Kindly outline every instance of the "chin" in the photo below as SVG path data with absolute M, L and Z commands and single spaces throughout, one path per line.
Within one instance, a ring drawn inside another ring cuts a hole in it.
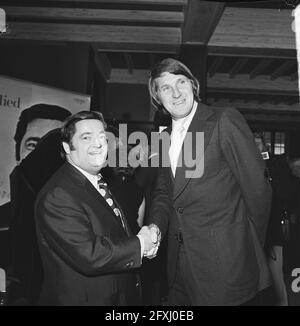
M 91 170 L 92 174 L 96 174 L 100 172 L 99 171 L 103 168 L 103 165 L 96 165 L 98 166 L 94 165 L 91 167 L 90 168 L 90 172 Z
M 174 117 L 178 119 L 186 117 L 188 115 L 189 115 L 190 112 L 181 112 L 183 111 L 176 113 L 178 114 L 175 113 Z
M 94 167 L 96 169 L 101 169 L 103 166 L 104 168 L 105 162 L 101 162 L 101 163 L 94 164 L 93 168 Z

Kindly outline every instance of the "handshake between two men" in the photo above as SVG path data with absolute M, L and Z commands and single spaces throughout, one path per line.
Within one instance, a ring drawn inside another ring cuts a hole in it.
M 159 229 L 156 225 L 152 224 L 148 225 L 150 226 L 143 226 L 139 232 L 138 234 L 139 238 L 143 239 L 144 248 L 143 249 L 143 256 L 148 258 L 151 259 L 155 257 L 156 257 L 160 244 L 161 240 L 161 234 Z

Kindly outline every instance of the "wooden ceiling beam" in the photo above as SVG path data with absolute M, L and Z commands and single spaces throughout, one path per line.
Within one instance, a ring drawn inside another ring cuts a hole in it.
M 81 22 L 88 22 L 99 23 L 103 22 L 118 23 L 138 23 L 151 24 L 170 25 L 168 24 L 177 25 L 183 24 L 184 16 L 183 12 L 169 11 L 132 10 L 101 9 L 73 8 L 35 7 L 23 7 L 3 6 L 7 16 L 7 20 L 28 20 L 36 20 L 40 21 L 44 20 L 48 21 Z
M 134 66 L 133 62 L 132 57 L 129 53 L 124 53 L 124 56 L 125 60 L 128 70 L 129 74 L 132 74 L 133 72 Z
M 214 31 L 222 15 L 224 8 L 225 4 L 220 2 L 210 1 L 189 0 L 186 8 L 185 13 L 184 25 L 182 29 L 182 39 L 183 43 L 202 44 L 206 44 Z
M 79 4 L 91 3 L 98 4 L 103 4 L 107 3 L 112 4 L 125 4 L 146 5 L 170 5 L 175 6 L 173 5 L 179 6 L 183 6 L 187 4 L 188 0 L 41 0 L 41 2 L 58 2 L 56 3 L 63 2 L 75 2 Z
M 261 48 L 246 47 L 228 46 L 213 46 L 208 44 L 208 54 L 211 56 L 237 57 L 257 58 L 261 58 L 263 59 L 267 58 L 274 59 L 294 59 L 297 57 L 297 53 L 296 49 L 291 49 Z
M 209 77 L 213 77 L 215 73 L 216 73 L 218 69 L 221 65 L 223 63 L 224 57 L 220 56 L 219 56 L 215 58 L 212 63 L 210 67 L 209 68 Z
M 222 14 L 225 4 L 220 2 L 208 1 L 189 0 L 188 4 L 185 11 L 185 20 L 182 29 L 182 44 L 179 55 L 179 59 L 188 66 L 199 81 L 201 86 L 200 89 L 200 97 L 204 103 L 206 99 L 207 69 L 207 43 L 215 28 Z
M 296 56 L 295 33 L 291 29 L 292 19 L 292 10 L 285 10 L 279 11 L 275 9 L 237 8 L 226 7 L 220 20 L 218 25 L 208 43 L 210 53 L 210 49 L 214 49 L 221 48 L 222 53 L 226 48 L 232 51 L 238 49 L 242 52 L 247 53 L 251 48 L 253 52 L 260 52 L 262 56 L 271 52 L 276 53 L 282 51 L 292 52 Z
M 290 105 L 296 104 L 299 105 L 299 96 L 298 98 L 294 97 L 294 98 L 287 99 L 286 102 Z
M 250 73 L 249 76 L 250 79 L 254 79 L 255 78 L 259 75 L 263 73 L 268 66 L 270 66 L 273 61 L 272 59 L 263 59 L 256 65 Z
M 240 58 L 242 59 L 238 59 L 238 61 L 237 61 L 229 72 L 229 78 L 234 78 L 245 66 L 248 62 L 248 58 Z
M 106 54 L 102 52 L 99 52 L 97 48 L 94 44 L 90 45 L 92 46 L 94 57 L 94 61 L 97 68 L 97 69 L 102 76 L 103 78 L 106 82 L 110 80 L 111 69 L 111 64 Z
M 298 80 L 298 71 L 295 71 L 294 73 L 290 75 L 290 80 L 293 81 Z
M 236 100 L 229 102 L 229 100 L 228 99 L 224 99 L 216 100 L 214 98 L 208 97 L 208 103 L 213 105 L 216 106 L 222 107 L 230 105 L 238 109 L 242 108 L 249 109 L 257 110 L 276 111 L 288 111 L 299 112 L 300 114 L 300 108 L 299 104 L 294 104 L 290 105 L 286 103 L 280 103 L 274 104 L 265 102 L 260 104 L 258 102 L 254 101 L 250 101 Z
M 266 96 L 271 96 L 275 97 L 282 96 L 295 99 L 298 99 L 299 97 L 298 93 L 295 91 L 272 90 L 257 89 L 253 89 L 241 88 L 240 89 L 234 88 L 219 88 L 209 87 L 207 90 L 208 96 L 212 97 L 216 94 L 225 94 L 226 97 L 232 97 L 230 96 L 235 95 L 240 98 L 244 96 L 245 95 L 257 95 L 257 100 L 263 103 L 263 102 L 267 101 L 263 98 Z
M 110 77 L 109 83 L 125 84 L 134 84 L 138 85 L 142 84 L 144 85 L 148 83 L 149 71 L 150 70 L 146 70 L 136 69 L 130 74 L 127 69 L 112 69 L 111 74 L 111 79 Z
M 297 61 L 295 60 L 296 61 L 288 60 L 290 61 L 286 61 L 283 63 L 278 67 L 274 70 L 270 77 L 271 80 L 274 80 L 280 76 L 284 75 L 292 66 L 297 65 Z
M 273 114 L 269 112 L 264 111 L 260 111 L 256 112 L 251 110 L 244 109 L 240 109 L 240 113 L 244 114 L 246 120 L 247 120 L 250 127 L 255 130 L 262 130 L 285 131 L 289 130 L 290 131 L 299 131 L 300 123 L 300 117 L 297 112 L 285 112 L 277 111 Z
M 99 71 L 103 71 L 103 75 L 107 82 L 110 78 L 111 70 L 111 65 L 107 55 L 104 53 L 98 52 L 98 54 L 96 57 L 97 66 L 99 69 L 99 64 L 97 63 L 100 63 L 101 70 Z
M 255 101 L 259 101 L 257 102 L 261 101 L 262 104 L 263 102 L 264 104 L 265 100 L 262 96 L 261 98 L 261 95 L 257 94 L 251 95 L 253 94 L 248 94 L 251 96 L 251 100 Z
M 13 40 L 52 41 L 78 42 L 97 43 L 99 49 L 105 50 L 134 51 L 142 51 L 175 53 L 179 51 L 181 40 L 181 28 L 159 27 L 128 26 L 96 25 L 68 24 L 35 23 L 12 22 L 9 25 L 9 32 L 0 35 L 0 40 Z
M 291 81 L 285 78 L 280 77 L 275 80 L 270 80 L 269 76 L 265 75 L 263 76 L 259 76 L 254 80 L 249 79 L 249 75 L 245 74 L 241 74 L 237 75 L 234 79 L 230 79 L 228 74 L 223 73 L 219 73 L 208 79 L 208 88 L 229 89 L 252 90 L 260 92 L 261 91 L 268 92 L 266 91 L 285 92 L 289 92 L 293 93 L 298 94 L 298 85 L 297 81 Z

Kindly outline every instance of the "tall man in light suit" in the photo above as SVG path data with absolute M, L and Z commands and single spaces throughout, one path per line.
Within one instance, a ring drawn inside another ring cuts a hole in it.
M 234 109 L 228 108 L 216 108 L 202 104 L 199 98 L 199 83 L 188 68 L 180 62 L 173 59 L 164 59 L 153 68 L 149 82 L 149 88 L 153 103 L 161 107 L 172 116 L 172 126 L 167 129 L 171 139 L 169 151 L 170 167 L 160 169 L 153 202 L 150 222 L 162 237 L 168 232 L 168 261 L 169 305 L 236 305 L 254 303 L 259 292 L 269 286 L 269 273 L 263 251 L 263 246 L 270 208 L 271 188 L 265 173 L 265 166 L 255 145 L 251 131 L 241 114 Z M 196 132 L 204 133 L 204 144 L 202 152 L 196 147 L 201 145 L 194 141 Z M 188 154 L 195 159 L 194 173 L 186 165 Z M 199 174 L 201 164 L 204 164 L 203 174 Z M 189 141 L 188 133 L 192 136 L 193 142 Z M 182 166 L 178 165 L 182 157 Z
M 83 111 L 68 118 L 61 130 L 63 147 L 67 161 L 51 178 L 42 189 L 37 197 L 35 209 L 38 242 L 44 270 L 44 277 L 39 304 L 44 305 L 136 305 L 140 303 L 140 285 L 135 268 L 140 267 L 143 254 L 154 246 L 151 239 L 151 235 L 147 228 L 143 227 L 137 236 L 133 235 L 130 230 L 123 211 L 107 188 L 99 188 L 99 183 L 103 178 L 99 173 L 106 160 L 107 154 L 107 142 L 105 130 L 105 123 L 100 113 Z M 104 194 L 110 194 L 108 199 Z

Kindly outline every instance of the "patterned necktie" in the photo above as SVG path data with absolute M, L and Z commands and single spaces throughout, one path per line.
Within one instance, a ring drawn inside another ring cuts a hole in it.
M 99 192 L 104 199 L 105 199 L 107 203 L 111 208 L 116 216 L 119 217 L 123 227 L 126 230 L 125 224 L 120 210 L 115 203 L 109 190 L 107 184 L 103 179 L 101 175 L 98 175 L 98 182 Z

